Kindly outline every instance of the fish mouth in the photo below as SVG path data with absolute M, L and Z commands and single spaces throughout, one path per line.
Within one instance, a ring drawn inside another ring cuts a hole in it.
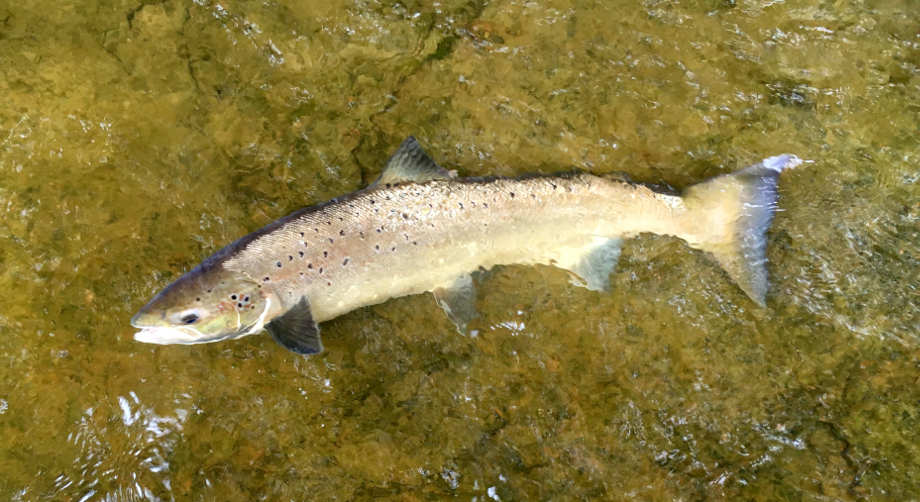
M 225 340 L 235 339 L 249 334 L 245 329 L 251 327 L 247 325 L 244 329 L 234 333 L 213 335 L 209 336 L 202 333 L 196 329 L 187 326 L 177 327 L 148 326 L 138 325 L 132 322 L 132 326 L 141 329 L 134 336 L 134 340 L 141 342 L 162 345 L 180 344 L 185 345 L 209 343 Z
M 134 334 L 134 339 L 140 342 L 163 345 L 174 344 L 196 344 L 214 342 L 222 339 L 225 337 L 208 337 L 193 329 L 182 327 L 141 327 L 141 330 Z
M 131 326 L 141 329 L 134 334 L 134 339 L 139 342 L 163 345 L 174 344 L 181 344 L 186 345 L 191 344 L 206 343 L 219 340 L 219 337 L 208 337 L 193 327 L 189 326 L 161 326 L 151 325 L 149 316 L 143 309 L 133 316 L 130 322 Z

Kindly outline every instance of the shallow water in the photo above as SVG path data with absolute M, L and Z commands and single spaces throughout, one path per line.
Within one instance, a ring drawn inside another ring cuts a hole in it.
M 905 500 L 920 494 L 920 147 L 920 16 L 911 0 L 434 2 L 430 3 L 209 1 L 115 2 L 18 2 L 0 8 L 0 496 L 16 500 L 303 500 L 395 499 L 534 500 L 588 499 Z M 771 290 L 767 309 L 758 309 L 704 256 L 673 239 L 645 235 L 627 243 L 607 295 L 572 287 L 566 274 L 553 268 L 502 267 L 480 276 L 475 336 L 458 335 L 428 295 L 394 300 L 323 324 L 325 353 L 302 359 L 261 336 L 202 346 L 152 346 L 133 342 L 129 318 L 150 296 L 222 245 L 297 208 L 362 187 L 377 175 L 387 154 L 412 133 L 440 163 L 468 175 L 589 170 L 680 187 L 787 150 L 814 162 L 782 175 L 780 211 L 770 233 Z

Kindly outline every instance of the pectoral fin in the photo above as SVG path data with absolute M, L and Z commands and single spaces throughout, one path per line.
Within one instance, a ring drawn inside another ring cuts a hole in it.
M 323 350 L 318 325 L 313 319 L 308 301 L 304 296 L 300 302 L 281 316 L 275 319 L 264 327 L 280 345 L 296 353 L 304 355 L 317 354 Z
M 461 334 L 465 332 L 466 325 L 478 315 L 475 309 L 475 291 L 471 275 L 467 274 L 458 278 L 450 285 L 433 290 L 432 292 L 438 305 L 442 308 L 460 332 Z

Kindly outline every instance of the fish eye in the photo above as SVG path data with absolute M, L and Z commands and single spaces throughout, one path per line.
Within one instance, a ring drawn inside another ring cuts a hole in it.
M 181 320 L 182 323 L 188 325 L 188 324 L 192 324 L 198 321 L 199 317 L 198 315 L 194 313 L 190 313 L 182 317 Z

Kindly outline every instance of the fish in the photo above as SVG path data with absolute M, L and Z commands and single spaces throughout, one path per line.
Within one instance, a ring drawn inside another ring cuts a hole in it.
M 435 163 L 411 135 L 398 147 L 375 182 L 361 190 L 296 211 L 224 247 L 167 286 L 138 311 L 131 320 L 137 341 L 156 344 L 195 344 L 228 340 L 267 331 L 278 344 L 299 355 L 322 353 L 319 324 L 365 306 L 382 303 L 392 298 L 429 292 L 462 333 L 477 315 L 472 273 L 499 265 L 551 265 L 568 271 L 577 285 L 599 292 L 607 291 L 624 239 L 645 233 L 679 237 L 690 247 L 711 255 L 736 285 L 758 306 L 764 306 L 768 287 L 766 263 L 767 231 L 777 209 L 779 173 L 803 163 L 793 154 L 775 155 L 738 171 L 713 177 L 690 186 L 678 194 L 618 177 L 578 172 L 517 177 L 460 177 Z

